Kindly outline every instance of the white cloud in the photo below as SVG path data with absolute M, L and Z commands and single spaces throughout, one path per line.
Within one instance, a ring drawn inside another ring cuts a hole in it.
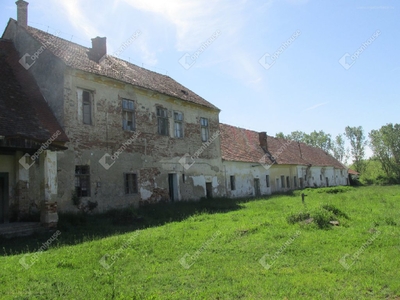
M 177 40 L 176 47 L 178 51 L 191 51 L 195 50 L 217 30 L 219 30 L 225 35 L 234 34 L 237 28 L 240 24 L 241 17 L 239 12 L 241 7 L 245 4 L 245 1 L 238 1 L 235 6 L 227 0 L 216 0 L 212 1 L 194 0 L 190 1 L 184 0 L 155 0 L 151 1 L 145 0 L 123 0 L 136 9 L 149 12 L 154 13 L 164 18 L 175 26 Z M 238 24 L 235 26 L 232 24 Z
M 310 107 L 304 110 L 303 111 L 303 112 L 306 111 L 312 110 L 325 105 L 329 103 L 330 102 L 323 102 L 325 103 L 320 103 Z
M 58 1 L 59 5 L 63 8 L 63 11 L 67 13 L 68 18 L 71 23 L 76 28 L 83 31 L 87 38 L 92 38 L 99 35 L 99 34 L 92 22 L 90 22 L 88 18 L 87 19 L 83 13 L 83 10 L 81 6 L 82 2 L 78 0 L 70 0 L 66 1 Z

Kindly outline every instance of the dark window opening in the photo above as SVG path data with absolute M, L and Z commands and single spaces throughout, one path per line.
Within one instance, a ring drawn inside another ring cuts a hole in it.
M 230 176 L 230 186 L 231 190 L 235 190 L 235 176 Z
M 125 194 L 134 194 L 138 193 L 137 182 L 137 175 L 133 173 L 126 173 L 125 176 Z
M 90 197 L 90 167 L 88 166 L 76 166 L 75 169 L 75 187 L 76 193 L 78 197 Z

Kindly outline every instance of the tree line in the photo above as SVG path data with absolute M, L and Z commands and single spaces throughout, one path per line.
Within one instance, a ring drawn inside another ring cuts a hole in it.
M 375 169 L 378 164 L 386 177 L 386 181 L 395 182 L 400 182 L 400 124 L 394 124 L 390 123 L 377 130 L 373 130 L 368 133 L 368 139 L 365 134 L 362 126 L 354 127 L 347 126 L 343 134 L 340 134 L 334 137 L 330 134 L 323 131 L 314 131 L 308 134 L 301 131 L 294 131 L 287 135 L 282 132 L 277 133 L 276 137 L 304 143 L 321 149 L 328 153 L 341 162 L 346 165 L 350 157 L 352 157 L 352 164 L 349 166 L 362 174 L 367 171 L 368 167 L 373 165 Z M 365 159 L 365 147 L 369 145 L 374 155 L 369 159 Z M 350 146 L 348 147 L 344 146 L 347 138 Z

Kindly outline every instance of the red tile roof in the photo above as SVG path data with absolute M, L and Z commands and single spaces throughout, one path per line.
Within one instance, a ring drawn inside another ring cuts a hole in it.
M 354 170 L 350 169 L 348 169 L 348 174 L 353 175 L 360 175 L 360 173 Z
M 341 163 L 320 148 L 313 147 L 305 144 L 269 136 L 267 138 L 267 151 L 266 153 L 260 145 L 258 132 L 220 123 L 222 160 L 232 161 L 258 163 L 260 162 L 270 164 L 308 165 L 321 166 L 332 166 L 341 169 L 345 168 Z
M 69 67 L 99 75 L 105 76 L 140 87 L 154 91 L 213 109 L 218 110 L 218 108 L 195 93 L 168 76 L 157 73 L 138 66 L 118 58 L 107 54 L 104 59 L 99 63 L 89 58 L 90 49 L 72 42 L 66 40 L 32 27 L 28 27 L 27 30 L 36 40 L 46 46 L 46 48 L 59 58 Z M 16 22 L 12 18 L 10 22 Z
M 40 91 L 34 79 L 28 71 L 20 65 L 19 61 L 20 57 L 13 45 L 11 41 L 0 39 L 0 135 L 12 138 L 24 138 L 39 142 L 46 142 L 59 130 L 61 134 L 54 141 L 63 143 L 67 142 L 68 138 L 56 119 Z

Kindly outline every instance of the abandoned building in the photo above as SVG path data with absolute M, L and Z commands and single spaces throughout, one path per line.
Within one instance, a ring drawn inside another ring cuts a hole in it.
M 298 143 L 276 139 L 260 133 L 219 123 L 219 108 L 167 76 L 153 72 L 107 54 L 106 38 L 93 37 L 91 49 L 28 26 L 28 2 L 17 0 L 18 20 L 10 19 L 2 36 L 0 47 L 1 80 L 0 87 L 0 222 L 22 219 L 38 209 L 52 211 L 57 207 L 58 211 L 95 210 L 101 212 L 109 209 L 165 201 L 195 200 L 204 197 L 236 197 L 261 195 L 309 186 L 346 185 L 347 169 L 322 150 Z M 49 213 L 43 215 L 43 220 L 52 221 Z
M 222 157 L 227 189 L 226 194 L 230 197 L 238 197 L 257 196 L 307 187 L 324 187 L 348 184 L 347 168 L 330 155 L 321 149 L 298 142 L 270 137 L 264 132 L 257 132 L 220 123 Z

